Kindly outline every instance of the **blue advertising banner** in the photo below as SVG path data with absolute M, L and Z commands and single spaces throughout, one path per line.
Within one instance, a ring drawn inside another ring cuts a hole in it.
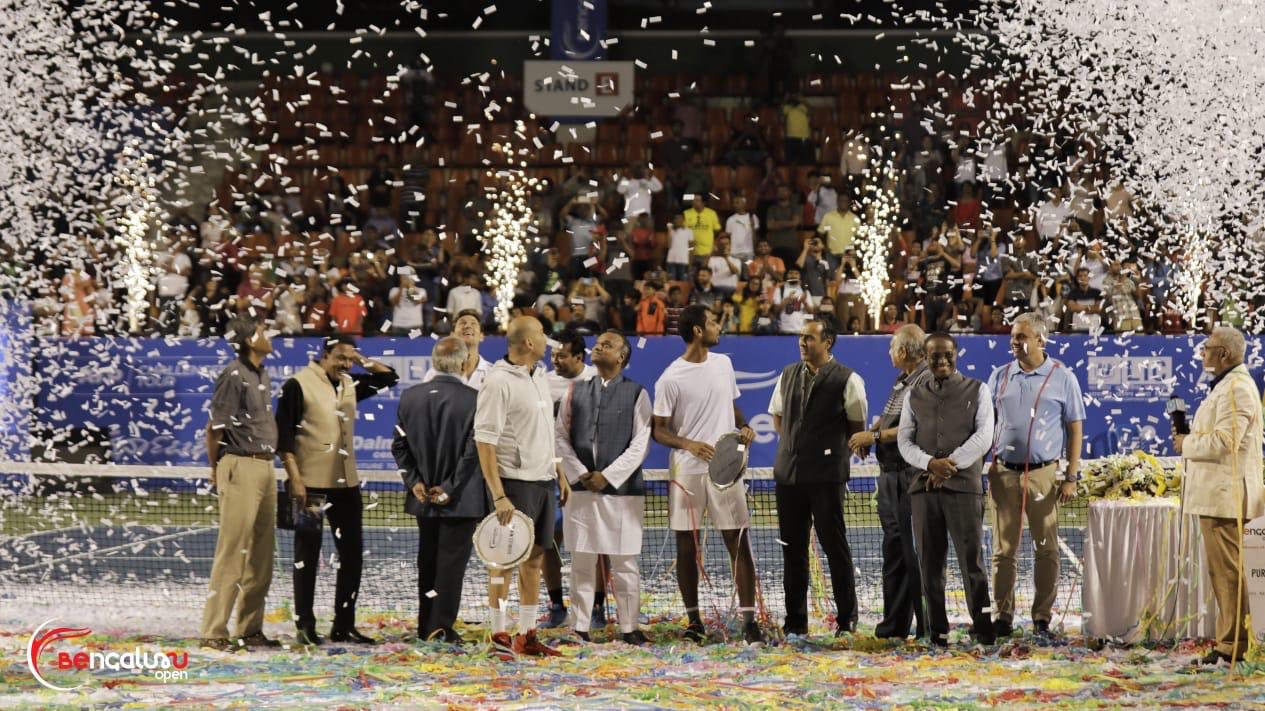
M 550 44 L 551 58 L 558 60 L 604 60 L 606 55 L 604 43 L 607 31 L 607 0 L 551 0 L 551 29 Z
M 36 350 L 34 369 L 41 385 L 32 415 L 38 431 L 57 438 L 70 427 L 108 431 L 108 459 L 119 464 L 204 465 L 204 430 L 213 380 L 233 355 L 225 342 L 172 339 L 90 339 L 42 341 Z M 1092 458 L 1139 447 L 1157 454 L 1171 454 L 1164 404 L 1171 394 L 1182 395 L 1193 408 L 1203 396 L 1206 382 L 1196 350 L 1203 337 L 1135 336 L 1121 339 L 1057 335 L 1047 350 L 1077 374 L 1086 399 L 1085 456 Z M 360 343 L 363 353 L 392 365 L 402 377 L 399 385 L 361 404 L 356 430 L 357 466 L 365 470 L 394 470 L 390 448 L 398 399 L 403 389 L 418 384 L 429 366 L 432 339 L 365 338 Z M 733 359 L 742 396 L 738 403 L 758 434 L 750 456 L 751 467 L 772 467 L 776 445 L 772 419 L 766 410 L 780 370 L 799 357 L 795 337 L 727 337 L 714 350 Z M 833 350 L 836 358 L 858 371 L 865 381 L 872 417 L 882 406 L 898 372 L 890 365 L 887 336 L 841 337 Z M 633 338 L 632 360 L 626 375 L 652 390 L 659 375 L 684 349 L 678 337 Z M 992 370 L 1012 358 L 1006 337 L 964 336 L 960 338 L 959 370 L 985 381 Z M 274 343 L 276 351 L 266 362 L 277 396 L 283 383 L 319 349 L 318 339 L 278 339 Z M 500 338 L 488 338 L 481 350 L 486 359 L 503 358 L 506 343 Z M 667 450 L 654 444 L 646 467 L 667 468 Z M 1249 340 L 1249 367 L 1259 373 L 1261 338 Z

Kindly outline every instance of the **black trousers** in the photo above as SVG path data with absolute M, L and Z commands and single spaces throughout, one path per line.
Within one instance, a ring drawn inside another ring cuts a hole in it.
M 777 484 L 775 494 L 784 561 L 784 587 L 786 610 L 786 629 L 807 627 L 808 618 L 809 556 L 810 530 L 815 527 L 818 539 L 827 557 L 837 611 L 837 626 L 842 629 L 853 629 L 857 616 L 857 603 L 853 560 L 847 540 L 843 508 L 844 484 Z
M 918 559 L 915 551 L 911 502 L 907 487 L 915 472 L 905 467 L 881 469 L 877 492 L 877 510 L 882 530 L 882 581 L 884 605 L 884 616 L 875 629 L 876 637 L 893 637 L 902 639 L 908 636 L 911 622 L 916 620 L 916 637 L 926 637 L 926 618 Z
M 948 634 L 949 626 L 945 605 L 946 565 L 949 538 L 957 554 L 960 573 L 964 583 L 966 599 L 976 636 L 990 640 L 995 636 L 990 611 L 990 599 L 982 545 L 984 500 L 982 494 L 959 493 L 940 489 L 933 492 L 919 491 L 910 495 L 916 548 L 928 609 L 931 636 L 942 638 Z
M 472 518 L 419 517 L 417 519 L 419 536 L 417 557 L 419 602 L 418 629 L 419 639 L 428 639 L 438 631 L 444 634 L 455 634 L 453 626 L 459 614 L 465 572 L 473 549 L 473 535 L 480 520 Z
M 359 486 L 329 489 L 308 488 L 307 493 L 324 495 L 328 504 L 324 516 L 333 532 L 337 556 L 337 565 L 333 629 L 344 629 L 353 626 L 355 621 L 355 607 L 360 584 L 363 560 L 362 517 L 362 500 Z M 294 559 L 297 566 L 293 573 L 295 614 L 298 627 L 302 628 L 315 626 L 314 595 L 324 528 L 324 522 L 321 527 L 307 531 L 294 531 Z

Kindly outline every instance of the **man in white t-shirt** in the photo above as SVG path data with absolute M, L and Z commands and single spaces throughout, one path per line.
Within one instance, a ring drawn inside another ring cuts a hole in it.
M 787 271 L 785 282 L 774 291 L 773 304 L 779 316 L 779 331 L 784 334 L 794 335 L 802 331 L 808 314 L 815 312 L 816 305 L 812 296 L 801 283 L 799 270 L 792 268 Z
M 689 620 L 686 637 L 701 644 L 707 635 L 698 610 L 698 531 L 704 514 L 709 515 L 714 526 L 720 530 L 730 556 L 744 622 L 744 640 L 749 644 L 761 643 L 764 637 L 754 617 L 756 580 L 749 542 L 745 537 L 750 520 L 745 487 L 739 484 L 719 492 L 708 482 L 708 466 L 718 439 L 738 429 L 743 445 L 749 445 L 755 436 L 736 402 L 740 394 L 732 364 L 727 356 L 708 351 L 720 341 L 720 326 L 714 313 L 699 304 L 684 308 L 679 320 L 679 331 L 687 346 L 684 355 L 671 363 L 657 381 L 654 406 L 654 439 L 670 449 L 669 523 L 676 537 L 678 582 Z
M 727 218 L 725 225 L 725 232 L 730 236 L 732 254 L 745 262 L 755 258 L 755 243 L 760 223 L 758 217 L 747 210 L 746 196 L 738 195 L 733 198 L 733 205 L 735 212 Z
M 713 253 L 707 260 L 706 265 L 712 272 L 712 284 L 716 290 L 721 292 L 726 300 L 730 299 L 737 290 L 739 278 L 743 270 L 743 264 L 741 260 L 730 253 L 730 238 L 722 233 L 717 237 Z
M 639 163 L 633 166 L 629 176 L 620 180 L 617 186 L 617 192 L 625 197 L 624 221 L 630 223 L 636 216 L 651 212 L 652 194 L 662 190 L 663 186 L 660 180 L 652 174 L 647 177 L 647 169 L 645 165 Z

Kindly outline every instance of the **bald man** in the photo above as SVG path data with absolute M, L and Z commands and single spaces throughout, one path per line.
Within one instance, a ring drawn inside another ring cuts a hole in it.
M 502 604 L 506 598 L 512 570 L 489 569 L 489 605 L 495 652 L 504 659 L 515 655 L 556 656 L 560 653 L 538 641 L 535 631 L 544 543 L 553 540 L 555 517 L 553 487 L 556 480 L 561 490 L 561 503 L 565 504 L 571 493 L 566 479 L 559 477 L 555 461 L 553 404 L 544 367 L 538 367 L 546 348 L 546 338 L 539 320 L 528 315 L 512 319 L 507 327 L 508 355 L 490 368 L 477 398 L 474 434 L 481 470 L 498 518 L 505 525 L 517 509 L 533 521 L 535 543 L 527 560 L 519 566 L 520 605 L 517 636 L 511 639 L 507 631 L 508 615 Z

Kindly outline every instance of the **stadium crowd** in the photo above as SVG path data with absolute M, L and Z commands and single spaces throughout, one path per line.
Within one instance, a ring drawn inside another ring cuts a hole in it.
M 691 94 L 668 99 L 645 117 L 654 121 L 645 159 L 612 166 L 615 158 L 643 158 L 636 150 L 613 152 L 612 134 L 599 130 L 593 145 L 543 143 L 538 153 L 554 158 L 530 196 L 532 240 L 512 304 L 512 313 L 535 314 L 551 332 L 571 329 L 594 334 L 608 327 L 639 335 L 674 334 L 681 309 L 695 302 L 716 310 L 726 334 L 797 334 L 806 318 L 832 318 L 841 333 L 892 333 L 904 323 L 958 333 L 1007 333 L 1017 314 L 1035 310 L 1061 332 L 1182 332 L 1191 327 L 1176 308 L 1183 255 L 1150 253 L 1133 237 L 1143 220 L 1126 188 L 1108 177 L 1090 144 L 1053 142 L 1019 129 L 1003 146 L 971 140 L 972 124 L 964 121 L 914 122 L 871 110 L 842 123 L 800 94 L 789 91 L 783 98 L 729 111 Z M 108 253 L 85 263 L 46 264 L 42 289 L 33 289 L 37 324 L 44 335 L 83 336 L 124 332 L 190 336 L 217 335 L 235 313 L 269 317 L 280 334 L 418 335 L 451 331 L 451 314 L 476 308 L 495 329 L 483 229 L 498 200 L 497 178 L 487 169 L 445 170 L 445 157 L 486 166 L 490 151 L 468 156 L 466 140 L 430 130 L 444 124 L 428 102 L 416 101 L 400 108 L 442 150 L 459 139 L 461 148 L 416 164 L 385 150 L 347 181 L 338 173 L 301 192 L 262 169 L 234 185 L 236 199 L 169 219 L 154 249 L 156 281 L 146 319 L 122 324 L 123 280 L 107 275 Z M 863 298 L 867 265 L 858 237 L 876 222 L 875 195 L 890 190 L 899 212 L 886 220 L 886 256 L 877 276 L 887 291 L 876 318 Z M 1245 305 L 1205 297 L 1206 322 L 1241 323 Z M 518 138 L 549 133 L 538 125 Z M 118 249 L 101 239 L 98 250 Z M 890 176 L 875 169 L 890 162 Z

